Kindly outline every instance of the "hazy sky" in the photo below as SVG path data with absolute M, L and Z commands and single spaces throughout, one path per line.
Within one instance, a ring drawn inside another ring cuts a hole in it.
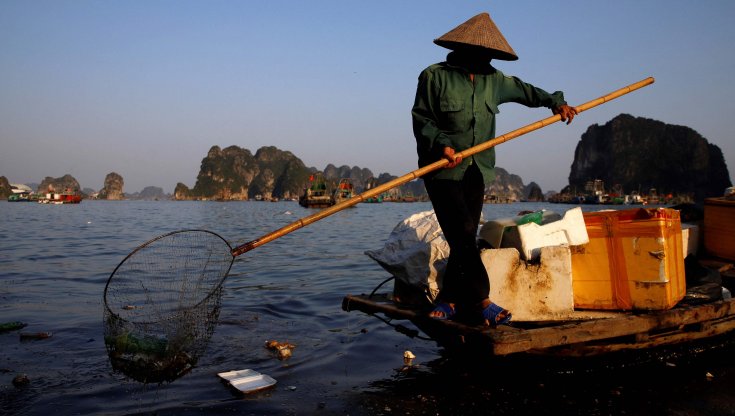
M 327 163 L 362 167 L 399 176 L 417 168 L 410 116 L 418 74 L 425 66 L 444 60 L 447 51 L 431 41 L 477 13 L 488 11 L 520 58 L 516 62 L 494 61 L 496 68 L 550 91 L 563 90 L 570 105 L 583 103 L 649 76 L 656 77 L 656 84 L 584 113 L 570 127 L 559 123 L 497 147 L 498 165 L 547 190 L 560 190 L 567 182 L 575 146 L 589 125 L 606 123 L 621 112 L 690 127 L 722 149 L 732 177 L 735 170 L 735 141 L 730 123 L 735 115 L 735 85 L 727 74 L 735 68 L 735 0 L 684 1 L 670 0 L 461 1 L 433 0 L 312 1 L 142 0 L 113 1 L 61 0 L 1 0 L 0 5 L 0 174 L 13 183 L 39 182 L 46 176 L 73 175 L 83 187 L 100 189 L 108 172 L 118 172 L 125 180 L 125 192 L 132 193 L 150 185 L 171 192 L 178 181 L 193 187 L 202 159 L 212 145 L 236 145 L 253 151 L 269 144 L 292 152 L 308 165 L 322 170 Z M 498 135 L 551 115 L 549 111 L 508 104 L 500 107 Z

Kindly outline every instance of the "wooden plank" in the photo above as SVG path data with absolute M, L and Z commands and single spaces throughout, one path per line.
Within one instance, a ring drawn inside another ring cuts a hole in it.
M 710 322 L 699 331 L 678 330 L 671 333 L 666 333 L 648 337 L 645 341 L 636 339 L 636 342 L 619 342 L 599 343 L 590 345 L 586 343 L 570 345 L 566 348 L 555 349 L 533 350 L 528 352 L 544 355 L 571 357 L 586 357 L 627 350 L 639 350 L 683 343 L 700 340 L 724 334 L 731 331 L 735 330 L 735 316 L 730 316 L 719 320 Z
M 444 327 L 444 331 L 450 330 L 454 331 L 459 335 L 471 334 L 486 337 L 488 332 L 500 332 L 521 333 L 523 330 L 504 325 L 496 328 L 492 328 L 481 326 L 472 326 L 449 320 L 438 320 L 430 318 L 419 313 L 415 310 L 395 304 L 384 296 L 378 295 L 373 297 L 348 295 L 343 300 L 342 309 L 346 311 L 358 310 L 370 314 L 381 313 L 391 318 L 398 319 L 405 319 L 423 325 L 429 325 L 435 329 Z
M 384 295 L 378 295 L 371 298 L 364 296 L 347 295 L 343 300 L 342 307 L 343 311 L 349 311 L 358 310 L 367 313 L 382 313 L 393 318 L 410 320 L 416 318 L 416 313 L 413 309 L 403 308 L 391 302 Z
M 474 339 L 485 339 L 490 346 L 489 354 L 504 355 L 522 352 L 536 353 L 550 348 L 568 345 L 571 349 L 552 353 L 558 355 L 593 355 L 625 349 L 639 349 L 709 337 L 735 329 L 735 300 L 721 301 L 703 305 L 682 307 L 664 311 L 656 311 L 638 314 L 627 314 L 616 317 L 601 318 L 529 329 L 521 329 L 503 325 L 496 328 L 466 325 L 451 321 L 439 321 L 424 316 L 415 310 L 397 305 L 384 296 L 346 296 L 343 301 L 344 311 L 358 310 L 370 314 L 381 313 L 391 318 L 410 320 L 420 328 L 452 336 L 470 336 Z M 620 337 L 632 336 L 631 342 L 620 342 Z M 701 324 L 693 331 L 693 324 Z M 598 345 L 584 344 L 597 341 Z M 611 343 L 599 344 L 609 339 Z
M 498 332 L 488 333 L 493 342 L 493 353 L 497 355 L 505 355 L 513 353 L 592 341 L 650 332 L 654 330 L 661 330 L 725 317 L 735 312 L 735 300 L 726 300 L 703 305 L 677 308 L 665 311 L 654 312 L 638 315 L 628 315 L 617 318 L 599 319 L 541 328 L 525 330 L 520 333 Z

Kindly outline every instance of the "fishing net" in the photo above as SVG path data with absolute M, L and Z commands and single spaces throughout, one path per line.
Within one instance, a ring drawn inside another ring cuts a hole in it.
M 202 302 L 192 308 L 185 308 L 163 320 L 146 322 L 135 322 L 127 321 L 105 309 L 104 324 L 104 337 L 108 355 L 113 369 L 139 382 L 150 383 L 171 382 L 187 373 L 195 366 L 199 358 L 203 354 L 216 326 L 220 310 L 222 288 L 220 287 Z
M 170 233 L 150 241 L 137 248 L 120 263 L 108 280 L 104 295 L 104 315 L 105 343 L 113 368 L 138 381 L 147 382 L 172 381 L 190 370 L 204 351 L 216 325 L 219 314 L 222 292 L 222 283 L 233 263 L 230 245 L 216 233 L 200 230 L 189 230 Z

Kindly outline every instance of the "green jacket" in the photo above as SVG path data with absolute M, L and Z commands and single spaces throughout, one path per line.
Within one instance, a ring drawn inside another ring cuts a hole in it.
M 514 77 L 509 77 L 488 64 L 483 71 L 474 75 L 474 84 L 470 78 L 470 74 L 466 69 L 444 62 L 428 66 L 420 75 L 414 105 L 412 109 L 413 129 L 417 144 L 419 168 L 439 160 L 442 156 L 444 147 L 449 146 L 459 152 L 495 137 L 495 116 L 499 113 L 498 106 L 503 103 L 514 102 L 531 107 L 542 107 L 554 108 L 566 103 L 561 90 L 552 94 Z M 441 179 L 460 180 L 471 163 L 476 163 L 482 172 L 485 183 L 489 184 L 495 179 L 495 150 L 491 148 L 463 161 L 460 165 L 452 169 L 441 169 L 424 176 L 424 179 Z

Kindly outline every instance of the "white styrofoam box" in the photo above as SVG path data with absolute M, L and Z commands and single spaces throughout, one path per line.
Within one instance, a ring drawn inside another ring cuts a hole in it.
M 530 267 L 521 259 L 518 250 L 514 248 L 490 249 L 482 251 L 481 257 L 487 271 L 490 282 L 490 298 L 493 302 L 510 311 L 514 321 L 565 320 L 574 312 L 574 301 L 572 283 L 571 253 L 569 246 L 557 246 L 540 248 L 540 265 Z
M 683 256 L 685 259 L 688 255 L 692 254 L 696 255 L 698 250 L 699 240 L 699 228 L 697 225 L 689 223 L 681 223 L 682 233 L 682 238 Z
M 521 244 L 521 254 L 525 260 L 536 260 L 540 254 L 540 247 L 563 245 L 576 245 L 587 244 L 589 240 L 582 212 L 581 207 L 576 207 L 566 211 L 562 219 L 543 225 L 532 223 L 523 224 L 518 226 L 518 232 Z
M 558 213 L 546 210 L 542 210 L 525 214 L 520 214 L 515 217 L 494 219 L 484 223 L 479 231 L 479 238 L 485 241 L 493 248 L 514 248 L 521 249 L 520 239 L 517 228 L 518 224 L 531 221 L 540 221 L 540 224 L 546 224 L 563 218 Z

